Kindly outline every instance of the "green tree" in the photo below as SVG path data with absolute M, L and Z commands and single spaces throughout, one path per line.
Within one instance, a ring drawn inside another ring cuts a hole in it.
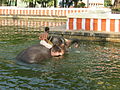
M 85 3 L 81 2 L 82 3 L 78 3 L 77 7 L 80 8 L 84 8 L 85 7 Z
M 111 1 L 112 0 L 105 0 L 104 6 L 108 7 L 106 6 L 112 6 Z
M 41 4 L 41 7 L 45 7 L 53 5 L 53 0 L 23 0 L 23 2 L 29 3 L 29 6 L 27 7 L 35 7 L 36 5 L 36 3 Z M 57 0 L 54 0 L 54 4 L 56 1 Z M 56 6 L 55 4 L 54 6 Z
M 73 0 L 74 4 L 74 7 L 78 7 L 77 6 L 79 0 Z
M 1 5 L 6 4 L 7 5 L 8 4 L 7 0 L 0 0 L 0 6 L 3 6 Z

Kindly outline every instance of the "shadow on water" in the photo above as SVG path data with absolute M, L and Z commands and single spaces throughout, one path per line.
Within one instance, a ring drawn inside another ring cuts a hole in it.
M 0 41 L 0 89 L 13 89 L 17 90 L 21 89 L 26 90 L 40 90 L 38 89 L 49 90 L 119 90 L 120 88 L 120 43 L 102 42 L 82 41 L 80 41 L 79 46 L 80 44 L 79 48 L 73 48 L 73 46 L 70 47 L 66 55 L 62 58 L 56 59 L 57 58 L 52 58 L 39 64 L 28 64 L 21 62 L 16 62 L 15 58 L 18 53 L 29 46 L 40 42 L 39 41 L 37 35 L 25 34 L 27 35 L 23 34 L 19 33 L 21 34 L 8 35 L 4 36 Z

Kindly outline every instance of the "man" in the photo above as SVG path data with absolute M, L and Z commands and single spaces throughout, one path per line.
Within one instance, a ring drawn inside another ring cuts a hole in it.
M 49 35 L 49 27 L 45 27 L 44 33 L 40 34 L 39 38 L 40 40 L 40 44 L 44 45 L 45 47 L 50 49 L 50 47 L 51 49 L 53 45 L 52 44 L 48 39 Z
M 50 40 L 48 40 L 49 34 L 49 27 L 45 27 L 45 29 L 44 33 L 40 34 L 39 38 L 40 40 L 40 44 L 44 45 L 46 48 L 51 49 L 51 55 L 54 56 L 60 56 L 64 54 L 64 51 L 62 50 L 63 49 L 55 45 L 54 46 Z

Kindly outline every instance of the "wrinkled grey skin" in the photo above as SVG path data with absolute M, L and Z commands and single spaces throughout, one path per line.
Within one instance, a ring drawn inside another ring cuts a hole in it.
M 60 46 L 61 44 L 65 44 L 65 41 L 63 37 L 57 36 L 50 36 L 48 39 L 55 45 Z
M 52 57 L 51 54 L 51 50 L 40 44 L 35 45 L 31 46 L 24 50 L 20 53 L 17 55 L 16 59 L 20 61 L 22 61 L 28 63 L 39 63 L 43 60 L 44 60 L 48 59 Z M 55 45 L 60 46 L 61 44 L 65 44 L 66 46 L 65 41 L 63 37 L 54 36 L 49 40 Z
M 24 50 L 19 54 L 17 55 L 16 59 L 27 63 L 38 63 L 42 61 L 43 60 L 44 60 L 48 59 L 52 57 L 51 54 L 50 50 L 44 46 L 42 45 L 39 44 L 31 46 Z

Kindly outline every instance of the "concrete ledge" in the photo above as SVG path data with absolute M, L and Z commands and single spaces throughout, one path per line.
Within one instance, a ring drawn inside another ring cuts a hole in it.
M 99 14 L 95 13 L 97 14 L 87 13 L 73 13 L 69 15 L 66 17 L 71 18 L 89 18 L 90 20 L 90 18 L 94 19 L 98 18 L 96 19 L 120 19 L 120 15 L 118 14 L 111 14 L 107 13 L 101 14 L 97 13 Z
M 61 35 L 67 37 L 71 37 L 71 38 L 73 37 L 77 38 L 81 40 L 85 40 L 100 41 L 107 41 L 116 42 L 120 42 L 120 33 L 113 33 L 101 32 L 97 32 L 83 31 L 51 31 L 50 34 L 56 35 L 54 34 L 59 35 Z

